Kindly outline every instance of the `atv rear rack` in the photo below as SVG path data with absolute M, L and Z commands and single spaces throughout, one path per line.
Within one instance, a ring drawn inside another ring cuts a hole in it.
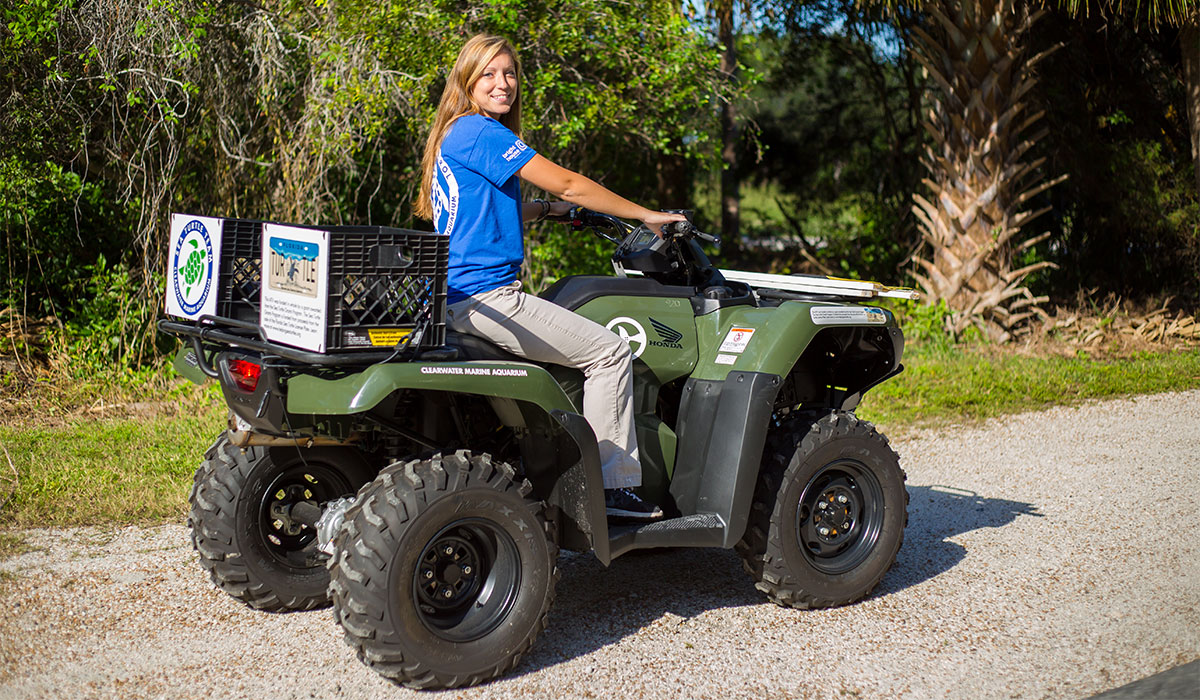
M 344 366 L 363 366 L 392 360 L 405 354 L 417 351 L 415 344 L 410 348 L 400 346 L 377 351 L 337 352 L 318 353 L 299 349 L 266 340 L 263 331 L 258 325 L 251 322 L 219 317 L 205 316 L 196 322 L 186 321 L 161 320 L 157 323 L 159 330 L 190 341 L 195 352 L 199 368 L 209 377 L 218 378 L 217 371 L 208 364 L 204 344 L 239 348 L 278 357 L 298 363 L 329 367 Z

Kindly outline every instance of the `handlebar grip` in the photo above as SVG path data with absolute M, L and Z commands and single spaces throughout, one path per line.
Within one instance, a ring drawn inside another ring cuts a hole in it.
M 704 241 L 714 245 L 719 245 L 721 241 L 720 237 L 705 233 L 697 230 L 695 233 L 696 237 Z

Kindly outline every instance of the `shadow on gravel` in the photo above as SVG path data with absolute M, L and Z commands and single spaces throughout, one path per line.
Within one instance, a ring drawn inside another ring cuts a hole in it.
M 768 604 L 765 596 L 756 589 L 733 550 L 678 549 L 633 552 L 616 559 L 607 570 L 590 554 L 564 553 L 559 562 L 562 573 L 548 627 L 516 670 L 516 676 L 531 673 L 585 655 L 626 638 L 667 615 L 689 619 L 711 610 Z M 972 492 L 942 486 L 910 487 L 909 524 L 897 562 L 870 597 L 894 593 L 944 573 L 966 557 L 966 549 L 946 539 L 974 529 L 1005 526 L 1021 515 L 1041 517 L 1032 504 L 982 497 Z
M 767 602 L 766 597 L 755 589 L 749 575 L 742 570 L 740 559 L 732 550 L 708 549 L 674 549 L 631 552 L 618 558 L 606 569 L 590 554 L 564 554 L 558 562 L 562 571 L 548 628 L 538 639 L 530 653 L 517 668 L 515 674 L 521 675 L 575 659 L 636 634 L 641 629 L 669 615 L 689 619 L 711 610 L 759 605 Z
M 909 486 L 909 521 L 905 534 L 905 540 L 895 564 L 874 592 L 875 596 L 893 593 L 921 583 L 951 569 L 968 555 L 962 546 L 947 540 L 957 535 L 977 529 L 1002 527 L 1022 516 L 1043 517 L 1032 504 L 1002 499 L 985 498 L 974 492 L 945 486 Z

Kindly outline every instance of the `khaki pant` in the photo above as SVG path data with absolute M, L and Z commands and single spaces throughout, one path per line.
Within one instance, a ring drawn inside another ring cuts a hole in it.
M 641 472 L 633 423 L 632 354 L 626 342 L 599 324 L 540 298 L 520 291 L 520 281 L 510 285 L 476 295 L 447 307 L 447 324 L 453 331 L 483 337 L 507 351 L 531 360 L 581 369 L 584 375 L 583 413 L 596 435 L 602 467 L 604 489 L 640 486 Z

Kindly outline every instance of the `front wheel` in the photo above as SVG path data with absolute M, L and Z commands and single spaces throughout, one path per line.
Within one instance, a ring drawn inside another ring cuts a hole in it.
M 476 684 L 494 678 L 514 667 L 545 625 L 558 575 L 553 528 L 528 481 L 517 479 L 510 465 L 464 451 L 425 460 L 393 464 L 361 492 L 334 539 L 330 589 L 336 617 L 360 659 L 387 679 L 414 688 L 449 688 Z
M 756 586 L 778 604 L 800 608 L 821 608 L 851 603 L 870 593 L 896 559 L 907 520 L 907 494 L 898 456 L 871 424 L 843 411 L 812 421 L 797 420 L 774 431 L 767 446 L 747 532 L 737 547 L 747 571 L 756 579 Z

